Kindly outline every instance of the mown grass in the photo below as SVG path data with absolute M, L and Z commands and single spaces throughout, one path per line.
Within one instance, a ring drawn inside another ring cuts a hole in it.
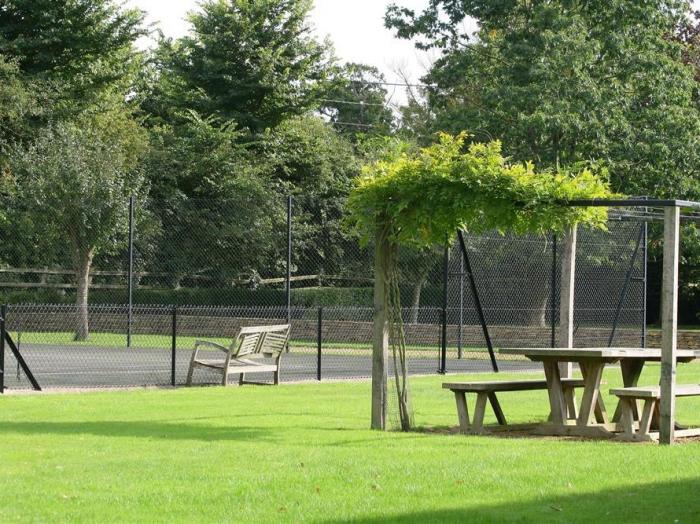
M 533 438 L 466 437 L 442 431 L 457 424 L 452 396 L 440 388 L 441 376 L 412 379 L 417 422 L 423 431 L 408 433 L 368 431 L 370 383 L 285 384 L 279 387 L 205 388 L 8 397 L 0 399 L 0 461 L 3 479 L 0 494 L 0 522 L 251 522 L 304 521 L 329 522 L 690 522 L 699 521 L 700 442 L 668 447 L 654 445 Z M 547 410 L 546 391 L 503 394 L 504 411 L 513 423 L 545 419 Z M 684 422 L 700 423 L 700 400 L 681 399 L 677 411 Z M 700 365 L 679 366 L 679 382 L 700 382 Z M 619 368 L 606 370 L 606 389 L 619 383 Z M 648 366 L 642 383 L 658 382 L 658 365 Z

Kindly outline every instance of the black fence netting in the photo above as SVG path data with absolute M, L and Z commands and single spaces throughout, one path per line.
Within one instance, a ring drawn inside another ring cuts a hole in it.
M 282 381 L 370 377 L 373 304 L 373 247 L 361 245 L 335 222 L 311 221 L 285 197 L 261 212 L 234 201 L 124 202 L 124 216 L 106 247 L 95 252 L 83 288 L 88 300 L 81 300 L 81 268 L 73 248 L 72 231 L 43 235 L 31 232 L 0 245 L 0 302 L 6 305 L 5 387 L 31 387 L 27 369 L 42 387 L 161 386 L 184 384 L 196 339 L 205 339 L 229 346 L 242 326 L 291 323 L 290 349 L 282 356 Z M 557 345 L 562 244 L 555 236 L 474 235 L 463 233 L 464 249 L 457 239 L 450 248 L 400 249 L 398 267 L 410 373 L 491 371 L 494 359 L 503 371 L 540 369 L 529 361 L 499 354 L 500 347 Z M 644 336 L 647 229 L 645 222 L 612 213 L 607 232 L 579 228 L 576 264 L 575 307 L 575 343 L 579 346 L 643 346 Z M 220 382 L 216 374 L 197 369 L 193 377 L 196 384 Z M 15 355 L 15 348 L 27 363 L 25 370 Z

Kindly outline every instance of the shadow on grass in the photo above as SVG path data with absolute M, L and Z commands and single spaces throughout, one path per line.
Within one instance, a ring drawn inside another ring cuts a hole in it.
M 566 496 L 544 496 L 534 500 L 442 510 L 397 514 L 346 520 L 330 520 L 326 522 L 350 522 L 359 524 L 433 522 L 609 522 L 622 523 L 657 522 L 700 522 L 700 505 L 697 495 L 700 485 L 700 478 L 670 482 L 643 484 L 591 493 L 578 493 Z
M 0 434 L 6 434 L 11 433 L 29 435 L 91 435 L 109 437 L 124 437 L 172 440 L 230 441 L 251 441 L 274 440 L 271 431 L 266 428 L 233 426 L 218 426 L 174 423 L 166 423 L 150 421 L 90 421 L 88 422 L 1 422 L 0 427 Z

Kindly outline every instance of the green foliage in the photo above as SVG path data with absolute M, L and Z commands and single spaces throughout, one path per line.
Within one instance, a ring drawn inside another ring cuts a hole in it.
M 133 155 L 139 146 L 133 141 L 139 136 L 137 128 L 115 118 L 110 120 L 113 125 L 98 121 L 85 121 L 59 124 L 46 130 L 27 149 L 15 148 L 11 160 L 11 166 L 21 198 L 28 203 L 37 223 L 50 230 L 57 228 L 70 238 L 74 249 L 81 252 L 109 249 L 114 246 L 114 236 L 124 229 L 125 214 L 122 209 L 129 196 L 144 189 L 144 181 L 141 173 L 133 167 Z M 120 123 L 128 135 L 117 141 L 114 133 Z
M 366 240 L 373 239 L 379 229 L 386 230 L 389 241 L 420 246 L 443 244 L 459 227 L 477 233 L 492 230 L 511 230 L 517 233 L 559 231 L 574 223 L 584 223 L 603 228 L 607 215 L 604 209 L 569 207 L 561 207 L 562 202 L 584 198 L 605 198 L 611 195 L 607 183 L 587 169 L 576 175 L 565 173 L 536 173 L 531 164 L 509 164 L 502 155 L 500 143 L 471 144 L 466 153 L 462 152 L 466 136 L 442 135 L 439 143 L 423 149 L 416 155 L 403 154 L 369 165 L 358 180 L 349 200 L 352 227 Z
M 192 25 L 191 35 L 174 42 L 164 41 L 157 56 L 163 61 L 158 67 L 162 70 L 161 81 L 156 97 L 149 105 L 164 112 L 189 108 L 207 116 L 214 115 L 224 120 L 232 120 L 256 133 L 275 126 L 290 116 L 302 114 L 312 108 L 327 74 L 329 56 L 328 47 L 315 41 L 306 19 L 312 3 L 308 0 L 207 0 L 200 5 L 200 10 L 191 14 L 189 19 Z
M 294 215 L 295 271 L 304 274 L 315 274 L 321 272 L 328 274 L 340 274 L 350 261 L 343 254 L 355 247 L 342 226 L 346 200 L 354 178 L 360 173 L 360 167 L 350 143 L 336 132 L 331 126 L 315 116 L 303 116 L 289 119 L 262 136 L 258 153 L 266 162 L 271 179 L 278 182 L 281 194 L 292 194 L 294 201 Z
M 17 61 L 21 70 L 29 79 L 45 81 L 49 86 L 57 103 L 54 116 L 70 116 L 94 105 L 122 104 L 139 61 L 132 45 L 145 31 L 140 25 L 144 16 L 139 10 L 125 9 L 116 0 L 7 0 L 0 6 L 0 54 Z
M 388 10 L 387 21 L 400 37 L 414 39 L 419 46 L 441 48 L 441 54 L 424 80 L 436 87 L 428 90 L 428 106 L 432 119 L 430 129 L 455 133 L 467 128 L 480 140 L 501 139 L 507 155 L 518 161 L 534 161 L 536 168 L 558 168 L 592 160 L 603 161 L 609 170 L 613 189 L 628 194 L 644 194 L 657 197 L 699 198 L 700 192 L 700 113 L 696 99 L 697 86 L 684 44 L 669 37 L 686 18 L 687 2 L 676 0 L 590 2 L 538 1 L 533 2 L 473 0 L 463 2 L 431 0 L 427 9 L 420 13 L 395 7 Z M 475 17 L 479 28 L 474 38 L 461 31 L 466 17 Z
M 321 112 L 328 117 L 340 134 L 347 136 L 354 141 L 367 136 L 385 136 L 391 133 L 394 119 L 391 109 L 386 105 L 387 92 L 381 83 L 386 81 L 384 76 L 376 67 L 355 63 L 349 63 L 337 69 L 330 79 L 328 87 L 321 100 Z

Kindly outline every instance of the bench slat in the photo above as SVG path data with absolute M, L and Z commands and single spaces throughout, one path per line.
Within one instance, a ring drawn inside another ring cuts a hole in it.
M 611 389 L 610 393 L 619 397 L 646 398 L 660 398 L 660 386 L 647 386 L 645 387 L 632 387 Z M 700 385 L 677 385 L 675 393 L 676 397 L 693 396 L 700 396 Z
M 477 392 L 496 392 L 515 391 L 538 390 L 543 390 L 547 389 L 547 384 L 545 380 L 536 379 L 534 380 L 496 381 L 467 382 L 453 383 L 443 383 L 442 388 L 454 391 Z M 562 384 L 566 387 L 582 387 L 584 383 L 583 379 L 562 379 Z

